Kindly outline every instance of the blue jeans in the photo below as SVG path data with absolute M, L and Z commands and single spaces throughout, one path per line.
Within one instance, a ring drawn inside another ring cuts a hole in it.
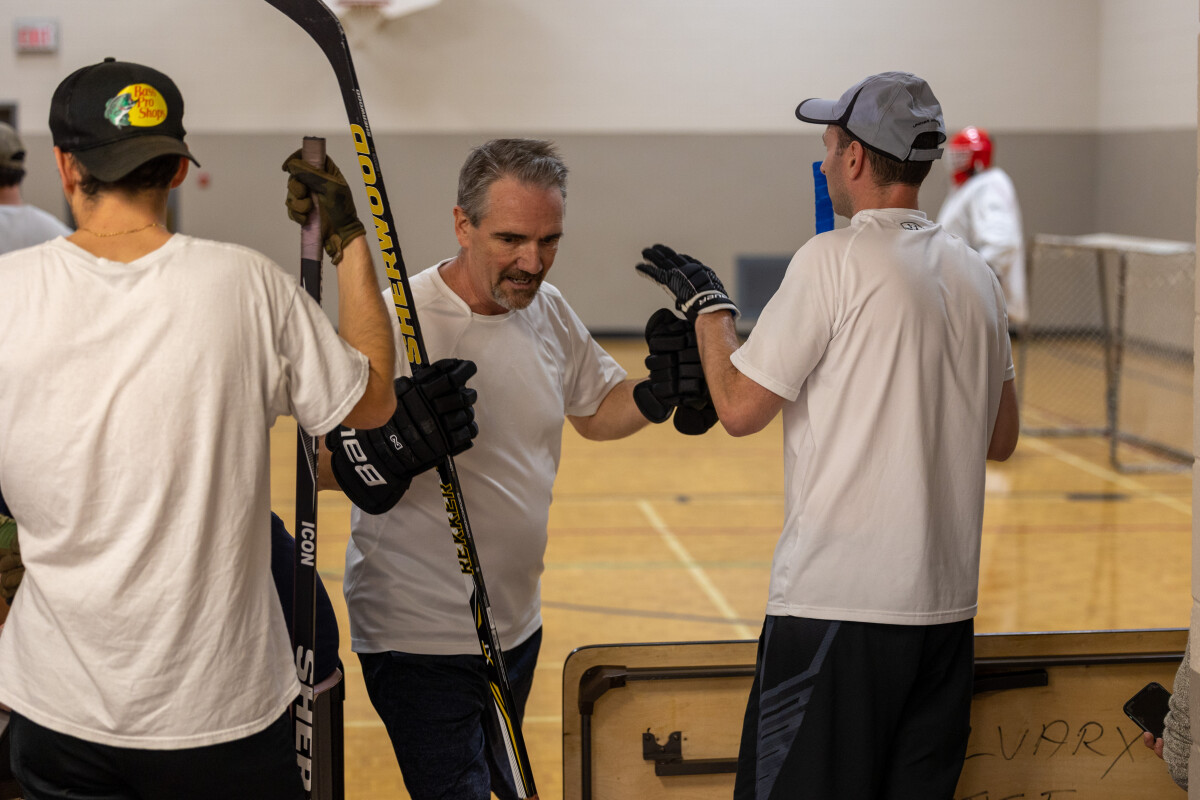
M 518 800 L 495 712 L 482 655 L 427 655 L 391 652 L 358 654 L 370 700 L 388 731 L 411 800 L 489 800 L 492 791 L 502 800 Z M 532 683 L 543 631 L 539 628 L 527 641 L 504 653 L 518 724 L 522 719 Z

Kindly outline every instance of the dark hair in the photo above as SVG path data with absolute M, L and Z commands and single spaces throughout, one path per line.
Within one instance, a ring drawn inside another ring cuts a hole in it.
M 458 187 L 457 205 L 462 208 L 471 224 L 477 226 L 487 212 L 488 192 L 492 184 L 504 177 L 511 177 L 522 183 L 529 184 L 545 189 L 558 188 L 565 202 L 567 169 L 553 144 L 549 141 L 530 139 L 494 139 L 474 148 L 470 153 L 460 172 Z
M 78 159 L 72 159 L 81 175 L 80 190 L 86 197 L 93 197 L 102 192 L 119 192 L 129 194 L 135 194 L 148 190 L 168 189 L 178 170 L 183 157 L 173 154 L 167 154 L 151 159 L 115 181 L 108 182 L 102 181 L 91 175 Z
M 20 184 L 26 173 L 25 168 L 15 167 L 0 167 L 0 188 L 5 188 Z
M 871 166 L 876 185 L 881 186 L 903 184 L 919 187 L 931 171 L 932 161 L 901 161 L 868 146 L 843 127 L 834 125 L 838 139 L 837 152 L 841 152 L 853 141 L 859 141 Z M 912 145 L 913 149 L 935 149 L 941 144 L 938 132 L 926 132 L 917 135 Z

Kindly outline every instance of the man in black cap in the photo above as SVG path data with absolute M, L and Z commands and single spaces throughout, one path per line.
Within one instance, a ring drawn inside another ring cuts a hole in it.
M 49 119 L 62 186 L 79 227 L 73 235 L 0 257 L 0 373 L 15 391 L 0 392 L 0 502 L 18 522 L 26 572 L 0 642 L 0 702 L 12 708 L 12 762 L 28 798 L 296 798 L 302 793 L 287 708 L 299 690 L 288 638 L 271 578 L 268 429 L 279 414 L 291 414 L 310 434 L 322 435 L 339 423 L 372 428 L 387 422 L 395 406 L 390 328 L 363 234 L 344 181 L 331 162 L 300 177 L 323 212 L 322 237 L 338 268 L 342 337 L 294 279 L 262 255 L 243 247 L 170 234 L 164 226 L 168 190 L 182 183 L 194 158 L 184 141 L 182 96 L 167 75 L 144 66 L 110 60 L 74 71 L 54 92 Z
M 739 345 L 731 301 L 712 269 L 661 245 L 646 250 L 639 271 L 663 287 L 695 323 L 703 367 L 721 423 L 735 437 L 755 433 L 783 413 L 786 507 L 783 531 L 775 555 L 755 680 L 745 716 L 735 795 L 740 800 L 804 797 L 816 800 L 950 800 L 961 770 L 968 735 L 986 458 L 1005 460 L 1016 446 L 1018 419 L 1004 300 L 998 281 L 980 256 L 918 211 L 918 191 L 945 139 L 941 108 L 926 82 L 906 72 L 872 75 L 835 100 L 805 100 L 795 112 L 801 120 L 826 125 L 824 172 L 835 212 L 850 219 L 850 226 L 815 236 L 799 250 L 744 345 Z

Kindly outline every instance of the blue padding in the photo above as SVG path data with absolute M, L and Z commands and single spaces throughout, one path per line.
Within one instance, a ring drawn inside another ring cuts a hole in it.
M 821 161 L 813 162 L 814 192 L 815 216 L 815 233 L 820 234 L 834 229 L 834 214 L 831 200 L 829 195 L 826 177 L 821 171 Z

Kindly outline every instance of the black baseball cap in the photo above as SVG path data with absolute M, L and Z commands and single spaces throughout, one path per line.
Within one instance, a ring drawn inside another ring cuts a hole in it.
M 184 105 L 182 96 L 172 80 L 157 70 L 135 63 L 117 61 L 109 56 L 103 62 L 77 69 L 56 88 L 51 103 L 49 122 L 54 145 L 71 154 L 96 178 L 104 182 L 115 182 L 151 159 L 172 154 L 186 157 L 199 166 L 184 142 L 185 132 L 182 124 Z

